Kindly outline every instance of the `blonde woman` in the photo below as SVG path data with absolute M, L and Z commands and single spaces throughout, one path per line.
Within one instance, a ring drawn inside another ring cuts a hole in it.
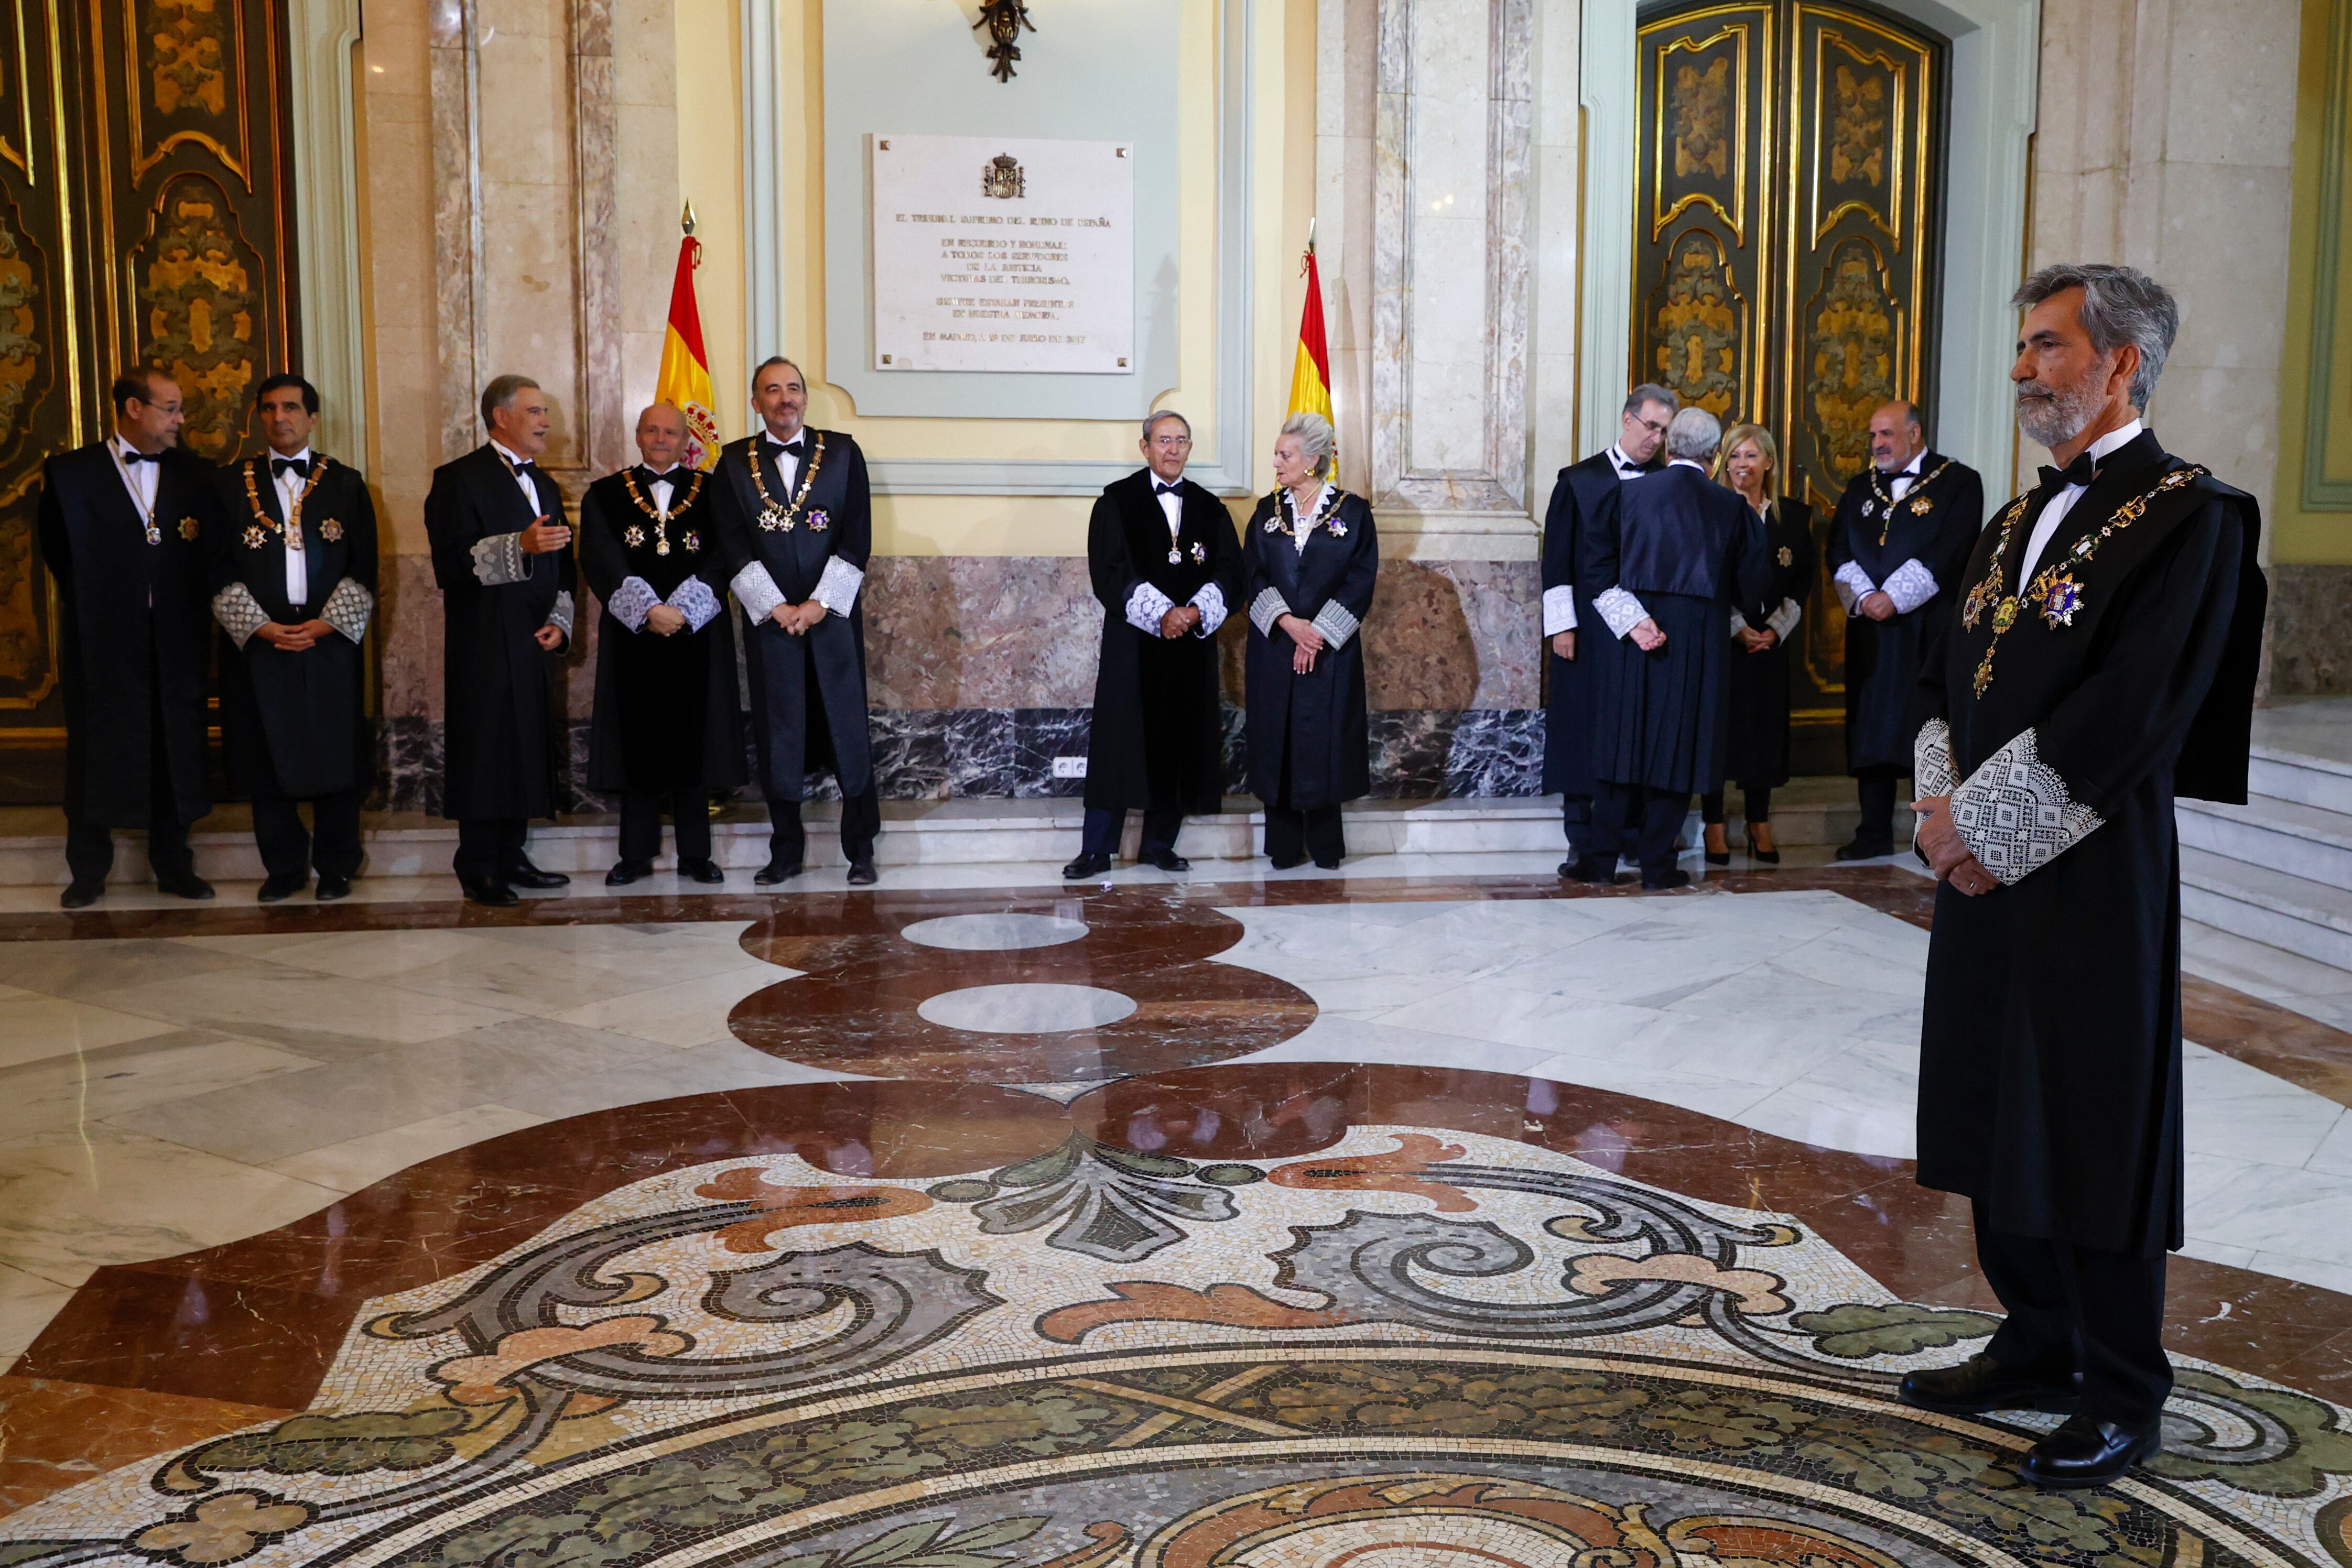
M 1754 601 L 1735 605 L 1730 617 L 1733 653 L 1728 674 L 1730 724 L 1725 778 L 1743 789 L 1747 850 L 1755 860 L 1769 864 L 1780 861 L 1770 826 L 1771 791 L 1790 779 L 1790 638 L 1802 615 L 1815 568 L 1811 507 L 1804 501 L 1781 496 L 1777 446 L 1769 432 L 1755 423 L 1739 423 L 1726 433 L 1715 465 L 1715 478 L 1738 493 L 1764 523 L 1769 571 L 1763 591 Z M 1702 798 L 1706 864 L 1729 864 L 1723 787 Z

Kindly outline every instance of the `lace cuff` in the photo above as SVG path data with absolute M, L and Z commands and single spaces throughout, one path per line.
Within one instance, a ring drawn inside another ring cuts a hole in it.
M 1752 629 L 1740 611 L 1735 608 L 1729 612 L 1728 619 L 1730 633 L 1736 638 L 1740 632 Z
M 846 617 L 851 614 L 865 575 L 864 571 L 835 555 L 828 559 L 812 597 L 834 615 Z
M 776 586 L 764 564 L 755 561 L 742 569 L 731 580 L 730 588 L 748 616 L 755 623 L 767 621 L 776 608 L 786 602 L 785 597 Z
M 642 632 L 647 612 L 661 601 L 659 596 L 646 580 L 633 575 L 625 579 L 604 607 L 632 632 Z
M 1578 629 L 1578 620 L 1572 586 L 1561 585 L 1544 590 L 1542 597 L 1542 613 L 1543 635 L 1548 638 Z
M 1360 622 L 1352 613 L 1336 601 L 1329 601 L 1324 604 L 1311 622 L 1314 629 L 1322 635 L 1328 647 L 1335 650 L 1344 645 L 1359 630 Z
M 1884 589 L 1901 613 L 1910 613 L 1930 602 L 1941 590 L 1930 572 L 1916 559 L 1906 561 L 1886 578 Z
M 1595 606 L 1612 635 L 1622 639 L 1649 615 L 1636 596 L 1620 587 L 1612 587 L 1594 598 Z
M 1126 601 L 1125 618 L 1129 624 L 1143 634 L 1159 635 L 1161 618 L 1174 607 L 1173 601 L 1163 592 L 1147 581 L 1138 581 Z
M 1213 635 L 1226 620 L 1229 612 L 1220 586 L 1213 581 L 1202 586 L 1190 602 L 1202 612 L 1202 620 L 1192 634 L 1204 638 Z
M 1959 783 L 1951 747 L 1949 727 L 1946 721 L 1940 718 L 1925 721 L 1916 739 L 1913 774 L 1915 798 L 1949 798 Z
M 560 591 L 549 614 L 547 623 L 555 626 L 567 643 L 572 639 L 574 630 L 575 606 L 573 597 L 569 591 Z
M 1767 617 L 1767 627 L 1785 643 L 1801 618 L 1801 606 L 1795 599 L 1784 599 L 1779 608 Z
M 1251 605 L 1249 612 L 1250 620 L 1262 635 L 1270 637 L 1276 621 L 1283 615 L 1289 613 L 1288 606 L 1277 591 L 1270 586 L 1263 590 Z
M 671 594 L 667 603 L 686 616 L 690 630 L 698 632 L 720 613 L 722 607 L 717 596 L 700 578 L 688 576 Z
M 232 583 L 219 591 L 212 601 L 214 616 L 241 650 L 250 638 L 269 619 L 244 582 Z
M 1877 586 L 1854 561 L 1849 560 L 1838 568 L 1833 579 L 1842 608 L 1851 615 L 1862 597 L 1877 591 Z
M 2063 778 L 2039 758 L 2037 735 L 2030 727 L 2005 745 L 1951 792 L 1951 818 L 1964 842 L 1981 865 L 2004 885 L 2013 885 L 2104 824 L 2103 818 L 2073 799 Z
M 340 581 L 322 605 L 320 617 L 353 643 L 362 643 L 373 614 L 374 599 L 370 590 L 352 578 L 345 578 Z
M 499 586 L 522 581 L 529 574 L 529 565 L 520 548 L 520 534 L 517 532 L 489 536 L 477 541 L 469 548 L 477 580 L 486 586 Z

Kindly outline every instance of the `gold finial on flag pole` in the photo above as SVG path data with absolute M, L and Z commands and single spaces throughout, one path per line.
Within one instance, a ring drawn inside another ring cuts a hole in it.
M 684 205 L 681 217 L 682 230 L 686 235 L 690 236 L 694 234 L 696 227 L 696 220 L 690 199 Z

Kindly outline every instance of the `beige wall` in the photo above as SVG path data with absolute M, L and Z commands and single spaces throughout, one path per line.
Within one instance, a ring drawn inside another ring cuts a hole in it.
M 2275 562 L 2294 565 L 2352 565 L 2352 511 L 2308 509 L 2304 504 L 2306 440 L 2314 356 L 2325 353 L 2322 368 L 2333 391 L 2323 473 L 2334 479 L 2352 462 L 2352 294 L 2344 285 L 2352 269 L 2352 246 L 2339 249 L 2336 277 L 2322 277 L 2318 256 L 2324 144 L 2332 94 L 2343 90 L 2333 53 L 2336 23 L 2352 0 L 2305 0 L 2294 157 L 2294 217 L 2290 263 L 2286 344 L 2281 392 L 2280 450 L 2274 502 L 2267 513 Z M 2315 306 L 2325 298 L 2334 305 L 2335 342 L 2324 347 L 2315 341 Z M 2339 203 L 2347 176 L 2339 168 Z

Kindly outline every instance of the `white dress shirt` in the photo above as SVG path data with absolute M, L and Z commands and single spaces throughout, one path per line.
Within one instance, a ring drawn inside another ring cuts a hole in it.
M 1154 473 L 1150 479 L 1155 499 L 1162 511 L 1169 528 L 1171 544 L 1175 542 L 1181 533 L 1181 496 L 1177 486 L 1181 485 L 1181 477 L 1174 485 L 1170 485 Z
M 675 490 L 676 481 L 668 476 L 677 473 L 679 465 L 674 465 L 651 476 L 648 486 L 649 498 L 662 520 L 667 521 L 670 514 L 670 502 Z
M 1307 542 L 1315 530 L 1315 526 L 1329 498 L 1333 488 L 1329 481 L 1325 481 L 1320 485 L 1311 504 L 1303 509 L 1296 507 L 1295 494 L 1292 498 L 1294 510 L 1292 528 L 1292 541 L 1296 551 L 1302 555 Z
M 761 437 L 765 454 L 775 465 L 781 482 L 781 493 L 773 497 L 777 504 L 788 506 L 797 488 L 801 454 L 785 451 L 785 444 L 770 432 L 763 431 Z M 805 425 L 791 440 L 805 444 L 809 439 Z
M 142 524 L 152 524 L 160 475 L 160 464 L 150 460 L 130 461 L 137 449 L 118 434 L 110 444 L 113 447 L 119 470 L 122 474 L 130 494 L 138 510 Z
M 512 452 L 493 438 L 489 444 L 509 467 L 511 476 L 524 497 L 534 518 L 540 516 L 540 497 L 530 475 L 515 470 L 515 465 L 532 461 Z
M 1886 486 L 1890 500 L 1900 501 L 1918 481 L 1926 451 L 1924 446 L 1920 453 L 1915 455 L 1905 467 L 1894 475 L 1886 476 Z
M 286 549 L 286 591 L 289 606 L 298 612 L 309 599 L 306 549 Z M 308 478 L 291 471 L 279 472 L 272 467 L 272 482 L 278 498 L 281 518 L 289 520 L 294 517 L 298 504 L 309 486 Z M 308 445 L 291 455 L 308 467 L 313 458 Z M 273 451 L 265 455 L 263 461 L 271 463 L 281 455 Z M 307 529 L 303 537 L 306 548 L 310 538 Z
M 2030 537 L 2016 580 L 2021 586 L 2031 581 L 2042 555 L 2058 528 L 2087 487 L 2080 485 L 2067 485 L 2045 505 Z M 2095 464 L 2140 435 L 2144 422 L 2137 419 L 2096 440 L 2088 450 Z

